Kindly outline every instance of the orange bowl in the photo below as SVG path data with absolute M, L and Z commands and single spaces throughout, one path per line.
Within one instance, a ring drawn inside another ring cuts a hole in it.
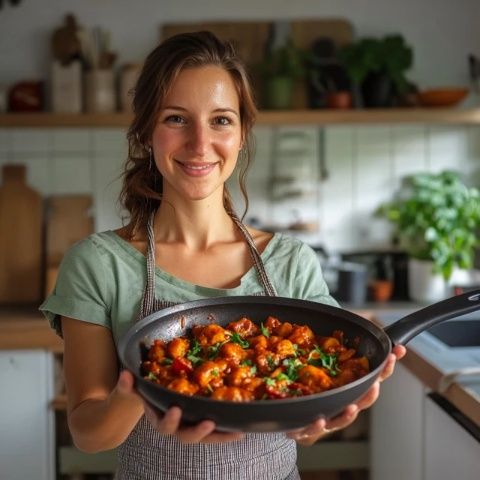
M 458 87 L 444 88 L 430 89 L 418 92 L 418 98 L 420 105 L 428 107 L 445 107 L 457 105 L 459 103 L 464 99 L 468 92 L 468 88 Z

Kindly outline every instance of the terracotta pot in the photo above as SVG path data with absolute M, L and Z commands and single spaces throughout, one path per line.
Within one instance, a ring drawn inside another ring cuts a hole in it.
M 372 299 L 378 302 L 384 302 L 390 300 L 393 290 L 393 282 L 389 280 L 375 280 L 370 283 L 369 287 Z
M 326 97 L 326 104 L 327 108 L 334 109 L 348 109 L 352 108 L 352 96 L 351 92 L 347 91 L 340 91 L 336 92 L 328 93 Z

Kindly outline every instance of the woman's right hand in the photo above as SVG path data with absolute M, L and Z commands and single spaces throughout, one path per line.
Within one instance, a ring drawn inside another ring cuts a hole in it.
M 215 431 L 215 422 L 208 420 L 203 421 L 194 426 L 185 427 L 181 425 L 182 410 L 178 407 L 172 407 L 164 414 L 161 413 L 145 401 L 144 402 L 145 415 L 153 427 L 162 434 L 167 435 L 175 435 L 181 442 L 186 444 L 203 443 L 225 443 L 240 440 L 245 435 L 241 432 L 235 433 L 227 433 Z

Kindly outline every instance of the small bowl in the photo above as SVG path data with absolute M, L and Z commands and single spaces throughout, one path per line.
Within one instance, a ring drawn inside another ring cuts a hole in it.
M 459 87 L 449 87 L 445 88 L 438 88 L 425 90 L 418 92 L 418 100 L 421 105 L 427 107 L 447 107 L 456 105 L 462 101 L 466 96 L 469 90 L 467 88 Z

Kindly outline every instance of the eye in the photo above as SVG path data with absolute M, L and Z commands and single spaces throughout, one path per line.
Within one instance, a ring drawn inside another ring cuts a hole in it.
M 185 123 L 185 119 L 178 115 L 170 115 L 166 117 L 164 121 L 167 123 L 178 124 L 183 124 Z
M 226 126 L 230 125 L 233 123 L 231 119 L 229 117 L 223 116 L 219 116 L 214 118 L 213 122 L 215 125 Z

